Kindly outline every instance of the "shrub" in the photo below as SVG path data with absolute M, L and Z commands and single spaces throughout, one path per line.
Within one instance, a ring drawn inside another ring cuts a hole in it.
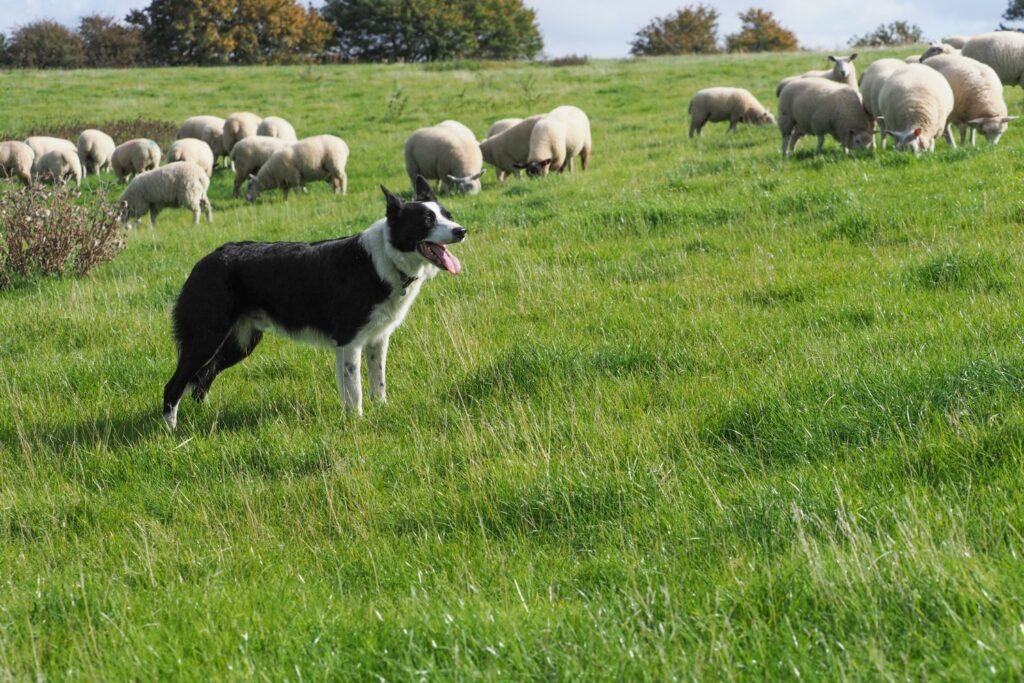
M 765 52 L 792 51 L 798 49 L 798 42 L 795 34 L 781 26 L 774 16 L 772 12 L 756 8 L 752 8 L 738 14 L 741 21 L 741 30 L 726 37 L 726 47 L 729 52 Z
M 850 44 L 855 47 L 883 47 L 913 45 L 921 42 L 923 38 L 923 30 L 918 26 L 905 21 L 895 21 L 887 25 L 882 23 L 873 32 L 851 38 Z
M 589 57 L 585 55 L 570 54 L 565 56 L 553 59 L 548 62 L 550 66 L 557 67 L 579 66 L 589 64 Z
M 26 129 L 0 129 L 0 140 L 22 140 L 28 137 L 37 135 L 58 137 L 75 142 L 82 131 L 91 128 L 99 129 L 110 135 L 118 144 L 136 138 L 146 138 L 154 140 L 164 151 L 174 141 L 179 124 L 167 121 L 138 118 L 103 122 L 75 121 L 59 122 L 31 127 Z
M 650 56 L 695 53 L 711 53 L 717 51 L 717 24 L 719 17 L 718 9 L 700 4 L 682 8 L 671 14 L 653 19 L 636 33 L 631 44 L 630 53 L 635 56 Z
M 95 267 L 113 259 L 125 245 L 115 207 L 101 189 L 89 204 L 79 203 L 80 191 L 63 188 L 53 189 L 35 186 L 0 194 L 0 290 L 38 275 L 60 275 L 70 273 L 82 277 Z
M 7 40 L 6 61 L 12 66 L 20 68 L 54 68 L 71 69 L 83 67 L 84 62 L 84 44 L 79 36 L 66 27 L 54 21 L 42 20 L 19 26 Z
M 77 32 L 84 45 L 85 51 L 85 67 L 104 67 L 125 68 L 137 66 L 142 62 L 144 48 L 141 31 L 136 27 L 130 27 L 119 23 L 112 17 L 95 14 L 81 18 Z

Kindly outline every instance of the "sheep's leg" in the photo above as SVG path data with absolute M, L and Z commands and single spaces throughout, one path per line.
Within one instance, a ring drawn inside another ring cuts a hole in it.
M 360 372 L 361 356 L 362 348 L 353 346 L 346 346 L 336 348 L 336 378 L 340 395 L 346 413 L 355 413 L 360 416 L 362 415 L 362 392 Z
M 149 210 L 151 228 L 156 226 L 156 219 L 159 212 L 159 209 L 155 206 L 151 206 Z
M 820 154 L 823 150 L 826 135 L 820 133 L 817 137 L 817 143 L 816 154 Z
M 966 140 L 967 136 L 967 128 L 968 128 L 965 124 L 961 124 L 958 126 L 960 133 L 960 144 L 961 146 L 965 145 Z
M 200 205 L 195 207 L 193 210 L 193 225 L 198 225 L 201 219 L 202 209 L 201 202 Z
M 691 119 L 691 122 L 689 130 L 689 137 L 690 139 L 694 138 L 697 129 L 695 120 Z
M 201 207 L 205 210 L 205 214 L 208 222 L 212 222 L 213 220 L 212 205 L 206 196 L 201 199 Z M 198 219 L 196 222 L 198 223 Z
M 503 171 L 498 171 L 497 177 L 499 182 L 499 183 L 503 184 L 506 180 L 507 178 L 507 174 Z
M 781 152 L 784 159 L 788 156 L 789 144 L 789 134 L 785 133 L 782 133 Z
M 957 146 L 952 132 L 952 125 L 948 123 L 944 130 L 943 136 L 946 141 L 954 150 Z
M 587 171 L 589 164 L 589 158 L 591 150 L 589 146 L 584 146 L 580 154 L 582 171 Z
M 971 127 L 970 134 L 970 144 L 973 146 L 977 145 L 976 144 L 976 133 L 977 133 L 976 129 L 972 128 Z
M 736 132 L 737 128 L 738 120 L 736 119 L 731 119 L 730 121 L 730 125 L 727 131 L 728 133 L 732 133 Z
M 288 185 L 286 184 L 284 185 L 283 186 L 283 199 L 286 200 L 288 199 L 290 190 Z
M 344 171 L 339 174 L 340 184 L 340 194 L 347 195 L 348 184 L 347 179 L 347 175 Z

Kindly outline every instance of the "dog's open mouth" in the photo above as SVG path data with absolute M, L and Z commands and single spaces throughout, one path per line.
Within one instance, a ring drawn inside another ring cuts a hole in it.
M 429 261 L 439 268 L 447 271 L 454 275 L 458 275 L 461 270 L 461 265 L 458 259 L 447 250 L 445 246 L 437 243 L 426 241 L 422 241 L 418 243 L 418 248 L 421 254 Z

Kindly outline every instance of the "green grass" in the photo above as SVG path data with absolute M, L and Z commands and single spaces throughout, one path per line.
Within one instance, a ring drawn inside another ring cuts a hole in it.
M 701 140 L 687 141 L 686 102 L 700 86 L 746 85 L 768 105 L 778 77 L 825 64 L 818 56 L 795 54 L 593 63 L 563 70 L 538 65 L 372 66 L 2 73 L 1 127 L 15 129 L 72 119 L 162 118 L 248 109 L 288 117 L 303 135 L 334 132 L 350 144 L 350 196 L 338 199 L 323 183 L 286 203 L 274 192 L 251 206 L 230 198 L 231 173 L 218 172 L 210 192 L 217 222 L 193 227 L 186 211 L 167 211 L 156 228 L 132 232 L 125 253 L 86 278 L 40 280 L 0 294 L 0 678 L 354 680 L 521 679 L 1017 679 L 1024 676 L 1024 355 L 1021 319 L 1024 128 L 1011 127 L 1002 144 L 914 157 L 891 151 L 845 157 L 832 140 L 819 158 L 808 141 L 784 164 L 774 129 L 709 127 Z M 168 311 L 193 262 L 226 240 L 319 239 L 358 231 L 383 214 L 379 182 L 407 192 L 400 147 L 410 130 L 452 116 L 481 132 L 495 119 L 544 111 L 564 102 L 582 105 L 591 115 L 595 142 L 591 172 L 497 186 L 490 171 L 482 195 L 447 202 L 472 235 L 457 251 L 465 273 L 431 281 L 391 344 L 389 406 L 370 406 L 361 421 L 342 414 L 328 353 L 275 338 L 219 380 L 207 405 L 182 402 L 180 432 L 170 436 L 159 422 L 160 391 L 175 366 Z M 1023 111 L 1021 89 L 1009 88 L 1011 114 Z

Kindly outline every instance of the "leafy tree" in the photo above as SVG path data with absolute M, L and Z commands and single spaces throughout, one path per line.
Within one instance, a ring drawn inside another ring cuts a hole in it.
M 742 23 L 740 31 L 726 37 L 726 47 L 729 52 L 791 51 L 798 49 L 798 42 L 795 34 L 781 26 L 774 17 L 772 12 L 756 8 L 752 8 L 738 14 Z
M 544 48 L 534 11 L 524 6 L 522 0 L 328 0 L 322 11 L 324 17 L 335 25 L 332 48 L 347 58 L 363 61 L 431 61 L 460 58 L 516 59 L 533 57 Z
M 117 22 L 113 17 L 94 14 L 81 18 L 77 34 L 83 42 L 85 51 L 85 65 L 91 67 L 130 67 L 139 64 L 143 56 L 144 46 L 141 33 L 138 28 L 126 26 Z
M 323 50 L 331 34 L 331 27 L 313 8 L 300 6 L 295 0 L 152 0 L 145 9 L 131 11 L 126 20 L 141 30 L 149 62 L 161 65 L 208 64 L 267 64 L 306 61 Z
M 7 62 L 12 66 L 27 68 L 81 68 L 84 63 L 84 46 L 82 40 L 68 28 L 54 21 L 44 20 L 30 23 L 16 28 L 10 38 L 6 51 Z
M 1009 21 L 1013 21 L 1024 20 L 1024 0 L 1010 0 L 1007 8 L 1003 15 L 1003 18 Z
M 686 6 L 671 14 L 653 19 L 636 33 L 631 44 L 630 53 L 634 55 L 667 55 L 693 53 L 708 53 L 717 51 L 717 27 L 719 12 L 712 7 L 700 4 L 695 6 Z
M 851 45 L 857 47 L 874 47 L 901 46 L 921 43 L 923 36 L 923 30 L 918 26 L 905 21 L 896 21 L 887 25 L 882 23 L 875 30 L 860 37 L 854 36 L 850 41 Z

